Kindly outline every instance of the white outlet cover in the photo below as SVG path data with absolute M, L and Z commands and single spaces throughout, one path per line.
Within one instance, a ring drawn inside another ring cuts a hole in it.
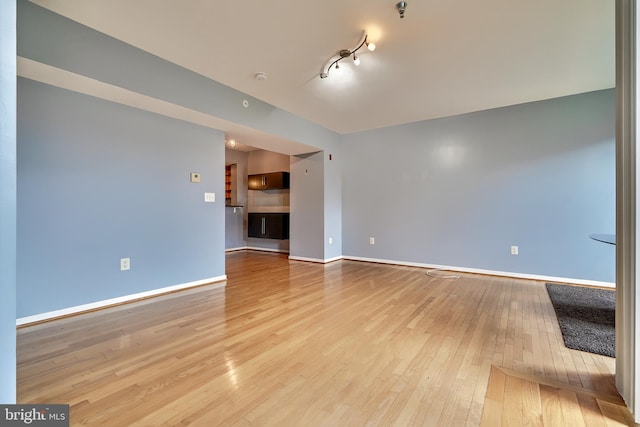
M 120 267 L 121 271 L 125 271 L 130 270 L 130 258 L 121 258 L 120 261 Z
M 204 195 L 204 201 L 207 203 L 214 203 L 215 201 L 215 193 L 211 193 L 205 192 Z

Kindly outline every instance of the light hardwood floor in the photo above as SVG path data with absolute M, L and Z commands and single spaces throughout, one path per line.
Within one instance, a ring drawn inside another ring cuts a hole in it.
M 549 425 L 633 425 L 614 387 L 615 359 L 566 349 L 543 282 L 464 274 L 456 280 L 431 277 L 424 269 L 346 261 L 324 265 L 287 260 L 285 255 L 253 252 L 235 252 L 227 255 L 227 288 L 216 289 L 206 286 L 135 303 L 18 329 L 18 402 L 23 403 L 70 403 L 72 425 L 111 426 L 195 425 L 200 426 L 292 426 L 431 425 L 438 426 Z M 554 407 L 546 392 L 565 388 L 576 395 L 577 404 Z M 588 402 L 580 406 L 583 395 L 600 397 L 605 409 Z

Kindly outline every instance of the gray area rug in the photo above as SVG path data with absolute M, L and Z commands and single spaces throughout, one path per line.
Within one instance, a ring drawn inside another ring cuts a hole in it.
M 615 357 L 615 290 L 609 290 L 567 285 L 561 285 L 546 283 L 547 290 L 555 310 L 566 347 L 574 349 L 611 357 Z

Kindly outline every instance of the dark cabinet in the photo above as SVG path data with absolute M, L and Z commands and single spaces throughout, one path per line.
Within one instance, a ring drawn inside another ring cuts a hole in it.
M 248 213 L 248 237 L 274 239 L 284 240 L 289 238 L 289 213 Z
M 284 189 L 289 189 L 290 176 L 289 172 L 272 172 L 274 173 L 257 174 L 248 176 L 248 189 L 255 190 Z

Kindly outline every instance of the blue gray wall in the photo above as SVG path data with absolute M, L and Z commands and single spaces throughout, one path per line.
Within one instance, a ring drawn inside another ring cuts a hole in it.
M 291 241 L 291 255 L 295 258 L 317 261 L 330 261 L 342 257 L 342 241 L 343 237 L 342 220 L 342 174 L 343 160 L 341 144 L 328 145 L 323 151 L 291 157 L 291 163 L 291 232 L 293 236 L 304 232 L 310 238 L 303 240 L 296 239 Z
M 0 2 L 0 379 L 0 403 L 7 404 L 15 403 L 16 395 L 16 332 L 15 327 L 16 307 L 16 157 L 16 4 L 13 0 Z
M 53 13 L 25 0 L 18 0 L 18 55 L 82 75 L 316 148 L 317 153 L 291 157 L 291 256 L 323 260 L 343 255 L 374 259 L 447 265 L 488 270 L 613 282 L 613 248 L 588 240 L 588 233 L 614 231 L 613 91 L 606 91 L 342 136 Z M 59 224 L 66 225 L 64 200 L 44 193 L 44 187 L 89 198 L 83 210 L 107 205 L 81 180 L 61 175 L 45 185 L 33 181 L 54 169 L 67 170 L 66 156 L 76 161 L 74 172 L 87 172 L 102 159 L 119 159 L 127 174 L 120 179 L 113 171 L 113 179 L 154 199 L 151 205 L 162 202 L 157 189 L 147 189 L 146 173 L 158 173 L 152 159 L 164 164 L 177 155 L 164 138 L 129 120 L 135 117 L 168 135 L 189 134 L 185 164 L 169 165 L 158 185 L 177 186 L 171 175 L 184 166 L 190 171 L 197 166 L 206 178 L 220 175 L 214 186 L 220 202 L 212 209 L 217 234 L 225 220 L 222 199 L 224 152 L 221 133 L 24 80 L 26 108 L 24 120 L 42 120 L 33 129 L 25 123 L 23 129 L 31 141 L 24 147 L 24 170 L 19 179 L 19 208 L 44 207 L 58 215 Z M 22 247 L 34 246 L 37 237 L 19 234 L 18 288 L 22 289 L 22 279 L 35 280 L 39 268 L 67 275 L 64 284 L 41 283 L 53 300 L 44 305 L 26 300 L 28 285 L 19 293 L 20 316 L 129 293 L 191 279 L 170 275 L 161 283 L 149 276 L 110 291 L 78 290 L 89 268 L 101 268 L 106 256 L 132 256 L 132 276 L 140 261 L 161 262 L 174 255 L 156 252 L 149 257 L 122 253 L 121 238 L 108 236 L 90 259 L 84 257 L 63 266 L 44 258 L 41 265 Z M 134 217 L 124 230 L 134 233 L 143 253 L 147 249 L 140 229 L 182 220 L 193 213 L 176 213 L 174 204 L 155 214 L 153 225 L 144 224 L 136 209 L 127 208 L 126 192 L 120 208 Z M 224 260 L 224 234 L 209 240 L 204 254 L 215 252 L 211 272 L 193 268 L 194 280 L 210 277 Z M 45 130 L 59 132 L 49 149 L 52 162 L 41 171 L 25 172 L 40 161 L 38 151 L 28 144 L 41 144 Z M 39 105 L 41 96 L 48 106 L 68 104 L 76 117 L 88 109 L 91 128 L 60 111 L 49 117 Z M 99 152 L 83 151 L 83 141 L 101 133 Z M 121 124 L 122 135 L 95 120 L 103 115 Z M 192 164 L 191 157 L 212 156 L 211 170 Z M 42 218 L 28 212 L 23 219 L 39 226 Z M 520 256 L 509 256 L 509 245 L 519 245 Z M 94 184 L 106 185 L 111 177 L 105 172 Z M 51 118 L 57 117 L 69 126 L 64 129 Z M 83 217 L 78 219 L 84 228 L 93 230 Z M 80 188 L 67 189 L 61 182 L 72 183 Z M 111 141 L 120 137 L 134 146 Z M 200 143 L 207 134 L 212 147 Z M 63 243 L 74 254 L 73 241 Z M 376 246 L 368 245 L 369 237 L 376 237 Z M 250 101 L 250 108 L 241 107 L 244 98 Z M 109 222 L 104 216 L 93 220 Z M 136 174 L 146 174 L 141 182 Z M 58 238 L 60 230 L 50 230 Z M 148 143 L 159 138 L 157 146 Z
M 614 89 L 596 92 L 353 134 L 344 137 L 343 200 L 343 251 L 345 256 L 461 267 L 477 269 L 609 282 L 615 282 L 615 247 L 590 240 L 589 233 L 615 233 L 615 120 Z M 519 245 L 519 256 L 510 255 L 510 245 Z M 375 237 L 375 245 L 369 245 L 369 237 Z
M 342 220 L 342 169 L 344 166 L 341 146 L 335 145 L 328 149 L 325 149 L 324 156 L 324 177 L 323 181 L 324 201 L 324 260 L 330 260 L 342 256 L 342 241 L 343 237 Z
M 18 316 L 21 317 L 135 293 L 224 275 L 224 134 L 220 132 L 25 79 L 18 79 Z M 131 271 L 120 271 L 120 258 L 131 257 Z M 217 203 L 204 203 L 204 191 L 218 194 Z M 202 183 L 190 183 L 190 172 L 200 172 Z
M 34 61 L 72 72 L 225 120 L 319 149 L 340 142 L 340 136 L 324 128 L 126 44 L 24 0 L 18 0 L 17 55 Z M 143 157 L 149 162 L 155 158 L 166 167 L 169 158 L 177 157 L 177 150 L 194 150 L 184 155 L 205 159 L 214 155 L 209 166 L 219 178 L 216 184 L 219 203 L 212 210 L 216 213 L 210 218 L 224 228 L 225 214 L 223 205 L 224 163 L 223 146 L 214 143 L 223 140 L 222 133 L 208 132 L 216 153 L 206 152 L 193 134 L 193 146 L 175 138 L 176 151 L 158 142 L 160 154 L 147 143 L 157 135 L 146 134 L 125 116 L 139 116 L 161 129 L 166 126 L 167 135 L 174 135 L 178 127 L 197 133 L 198 126 L 183 124 L 158 116 L 68 93 L 31 82 L 23 84 L 29 86 L 34 96 L 24 107 L 23 129 L 35 145 L 49 125 L 62 133 L 62 127 L 52 121 L 53 114 L 31 131 L 28 121 L 44 115 L 43 107 L 36 105 L 40 96 L 50 96 L 54 99 L 45 101 L 48 106 L 68 103 L 77 112 L 89 104 L 88 111 L 111 114 L 110 119 L 123 121 L 123 130 L 132 133 L 121 138 L 141 144 L 128 149 L 125 144 L 111 143 L 96 152 L 87 150 L 78 154 L 73 150 L 83 147 L 81 142 L 93 128 L 93 135 L 100 133 L 102 142 L 120 136 L 96 121 L 94 128 L 73 122 L 73 117 L 56 112 L 67 125 L 67 134 L 61 133 L 50 148 L 50 157 L 66 167 L 62 161 L 67 155 L 77 161 L 74 172 L 88 172 L 91 165 L 101 159 L 116 159 L 127 164 L 138 162 L 142 174 L 158 172 L 149 164 L 139 163 Z M 32 248 L 37 237 L 19 234 L 19 317 L 114 296 L 124 296 L 150 287 L 159 288 L 176 279 L 182 283 L 193 275 L 194 280 L 206 279 L 223 264 L 225 240 L 224 235 L 212 236 L 208 227 L 200 231 L 210 245 L 201 253 L 205 256 L 215 253 L 208 272 L 193 268 L 189 277 L 176 275 L 163 276 L 164 281 L 155 281 L 152 276 L 138 277 L 130 283 L 114 288 L 89 290 L 79 287 L 91 267 L 102 268 L 105 255 L 132 258 L 131 278 L 140 263 L 162 262 L 172 254 L 159 254 L 150 256 L 127 254 L 113 235 L 96 236 L 107 240 L 99 243 L 106 248 L 69 265 L 66 257 L 64 266 L 57 265 L 43 256 L 40 263 L 25 248 Z M 67 200 L 45 195 L 43 189 L 28 180 L 46 175 L 39 170 L 34 177 L 24 174 L 19 177 L 20 216 L 31 203 L 42 207 L 43 200 L 50 203 L 49 210 L 60 214 L 60 221 L 67 224 L 62 218 Z M 33 284 L 40 269 L 49 270 L 65 278 L 64 282 Z M 165 211 L 157 211 L 151 222 L 164 224 L 175 217 L 174 208 L 185 200 L 179 199 Z M 40 161 L 37 151 L 25 146 L 18 159 L 25 171 L 30 162 Z M 35 285 L 43 288 L 43 297 L 52 297 L 47 302 L 31 301 L 25 298 Z M 122 209 L 134 216 L 126 229 L 132 231 L 148 226 L 135 211 Z M 305 242 L 313 238 L 303 228 L 295 238 Z M 159 199 L 156 190 L 134 186 L 143 193 Z M 22 225 L 39 222 L 42 218 L 25 216 Z M 175 164 L 168 167 L 167 174 L 178 173 L 171 168 L 183 167 L 178 156 Z M 130 242 L 150 236 L 152 241 L 158 237 L 141 233 L 131 237 Z M 130 184 L 126 179 L 135 179 L 132 169 L 118 182 Z M 67 175 L 67 183 L 86 188 L 82 180 L 74 181 Z M 172 179 L 164 175 L 157 184 L 161 186 Z M 190 268 L 191 264 L 181 265 L 173 262 L 175 269 Z M 112 165 L 114 179 L 118 179 L 116 172 L 119 162 Z M 107 174 L 100 178 L 100 185 L 109 181 Z M 99 197 L 87 190 L 92 202 Z M 249 108 L 243 108 L 243 100 L 249 100 Z M 65 245 L 70 251 L 74 242 L 70 241 Z M 40 253 L 45 254 L 52 248 L 42 248 Z M 208 169 L 198 167 L 203 176 Z M 189 164 L 188 170 L 193 170 L 197 165 Z M 320 239 L 315 245 L 321 248 L 323 243 Z M 118 270 L 115 278 L 123 278 Z M 54 230 L 53 235 L 59 238 L 59 232 Z M 135 242 L 144 248 L 145 242 Z M 79 194 L 80 189 L 68 190 Z M 93 209 L 88 202 L 84 208 Z M 96 200 L 102 206 L 109 204 Z M 33 136 L 40 129 L 42 134 Z M 43 166 L 55 168 L 55 164 Z
M 293 237 L 304 233 L 308 238 L 304 239 L 292 239 L 290 243 L 290 257 L 320 261 L 324 261 L 324 224 L 323 220 L 324 210 L 324 152 L 315 153 L 296 156 L 291 156 L 291 203 L 290 232 Z

